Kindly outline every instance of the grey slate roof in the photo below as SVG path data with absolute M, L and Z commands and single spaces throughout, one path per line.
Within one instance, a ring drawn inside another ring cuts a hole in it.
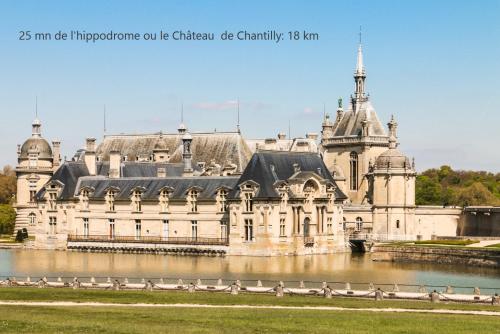
M 145 188 L 141 198 L 146 199 L 158 199 L 161 188 L 170 187 L 174 189 L 170 199 L 185 199 L 187 194 L 188 189 L 194 187 L 201 188 L 198 199 L 211 199 L 215 198 L 217 191 L 220 187 L 225 187 L 231 190 L 236 184 L 239 177 L 179 177 L 157 178 L 135 178 L 104 179 L 97 177 L 82 177 L 75 191 L 75 195 L 79 192 L 82 187 L 90 187 L 94 189 L 94 192 L 90 194 L 89 198 L 104 198 L 109 187 L 115 187 L 119 189 L 115 197 L 118 199 L 129 199 L 134 188 L 139 187 Z
M 191 146 L 193 157 L 193 164 L 200 162 L 204 162 L 208 164 L 213 160 L 218 164 L 223 166 L 229 161 L 238 165 L 238 171 L 242 171 L 251 157 L 252 153 L 241 134 L 236 132 L 216 132 L 212 133 L 191 133 L 193 140 Z M 159 134 L 129 135 L 116 135 L 106 136 L 101 144 L 97 148 L 96 154 L 102 158 L 102 161 L 108 161 L 110 151 L 119 151 L 122 155 L 127 156 L 127 161 L 135 161 L 138 156 L 148 156 L 152 154 L 154 149 L 160 146 L 164 149 L 168 149 L 170 157 L 169 162 L 176 163 L 182 162 L 182 134 Z
M 335 122 L 333 135 L 334 137 L 343 136 L 361 136 L 362 126 L 361 122 L 365 119 L 369 121 L 369 132 L 371 136 L 387 136 L 386 132 L 379 119 L 370 101 L 368 100 L 359 103 L 356 112 L 354 112 L 351 105 L 348 111 L 343 114 L 343 117 Z
M 75 192 L 79 178 L 90 176 L 88 170 L 84 162 L 80 161 L 67 161 L 55 172 L 50 181 L 58 181 L 65 185 L 59 197 L 60 200 L 66 200 L 74 197 Z M 127 178 L 153 178 L 157 176 L 157 170 L 161 167 L 166 169 L 167 177 L 178 177 L 182 175 L 183 171 L 183 164 L 161 163 L 155 163 L 126 162 L 122 163 L 121 172 L 122 177 Z M 107 177 L 109 170 L 109 162 L 103 162 L 105 163 L 98 162 L 96 168 L 96 172 L 100 180 L 104 180 L 103 177 Z M 37 195 L 38 200 L 39 199 L 43 198 L 46 189 L 42 188 Z
M 244 182 L 251 180 L 259 184 L 259 190 L 255 197 L 260 198 L 280 198 L 274 187 L 275 182 L 280 181 L 285 181 L 295 174 L 294 163 L 298 164 L 302 172 L 314 172 L 335 185 L 336 184 L 332 176 L 329 172 L 321 157 L 317 153 L 301 152 L 290 152 L 269 151 L 255 153 L 238 181 L 238 186 Z M 336 195 L 336 199 L 346 199 L 347 197 L 337 186 Z M 229 194 L 233 198 L 239 197 L 239 188 L 237 187 Z

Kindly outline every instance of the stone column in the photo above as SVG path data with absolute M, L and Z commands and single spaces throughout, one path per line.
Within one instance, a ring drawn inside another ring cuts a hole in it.
M 299 207 L 301 206 L 297 207 L 297 234 L 300 235 L 300 223 L 301 225 L 300 215 L 301 207 Z

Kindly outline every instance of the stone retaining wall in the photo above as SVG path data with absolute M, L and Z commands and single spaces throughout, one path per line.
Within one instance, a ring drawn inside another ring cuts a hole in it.
M 422 262 L 448 264 L 458 264 L 489 267 L 496 267 L 500 266 L 500 250 L 481 248 L 464 248 L 454 247 L 432 246 L 419 246 L 403 245 L 399 246 L 389 245 L 374 245 L 371 250 L 371 256 L 372 260 L 377 261 L 410 262 Z

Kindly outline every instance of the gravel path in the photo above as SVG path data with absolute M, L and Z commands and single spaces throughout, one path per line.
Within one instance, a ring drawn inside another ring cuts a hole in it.
M 4 305 L 13 306 L 17 305 L 22 306 L 38 306 L 75 307 L 80 307 L 84 306 L 91 307 L 112 307 L 145 308 L 216 308 L 239 309 L 272 309 L 295 310 L 312 310 L 335 311 L 362 311 L 382 313 L 420 313 L 443 314 L 478 315 L 495 316 L 500 317 L 500 307 L 498 311 L 486 311 L 464 310 L 434 309 L 414 309 L 392 308 L 351 308 L 327 306 L 301 306 L 257 305 L 220 305 L 198 304 L 148 304 L 144 303 L 130 304 L 87 302 L 78 303 L 76 302 L 37 302 L 15 301 L 0 301 L 0 305 Z

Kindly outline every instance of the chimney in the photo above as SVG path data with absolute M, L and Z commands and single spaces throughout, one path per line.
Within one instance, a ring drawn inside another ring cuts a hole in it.
M 53 154 L 53 167 L 54 171 L 57 170 L 60 165 L 61 161 L 60 150 L 60 145 L 62 143 L 58 140 L 54 140 L 53 142 L 52 140 Z
M 286 139 L 286 134 L 282 132 L 278 133 L 278 136 L 277 136 L 279 140 L 283 140 Z
M 193 170 L 192 165 L 192 152 L 191 147 L 192 141 L 192 137 L 189 132 L 187 132 L 183 135 L 182 139 L 183 145 L 183 156 L 184 168 L 183 175 L 186 176 L 192 175 Z
M 308 139 L 316 140 L 318 138 L 318 134 L 316 133 L 307 133 L 306 136 L 307 140 Z
M 96 175 L 96 158 L 95 145 L 96 139 L 94 138 L 87 138 L 86 141 L 86 145 L 84 158 L 85 164 L 88 170 L 90 175 Z
M 120 178 L 121 176 L 121 155 L 119 151 L 110 151 L 109 175 L 108 173 L 109 178 Z

